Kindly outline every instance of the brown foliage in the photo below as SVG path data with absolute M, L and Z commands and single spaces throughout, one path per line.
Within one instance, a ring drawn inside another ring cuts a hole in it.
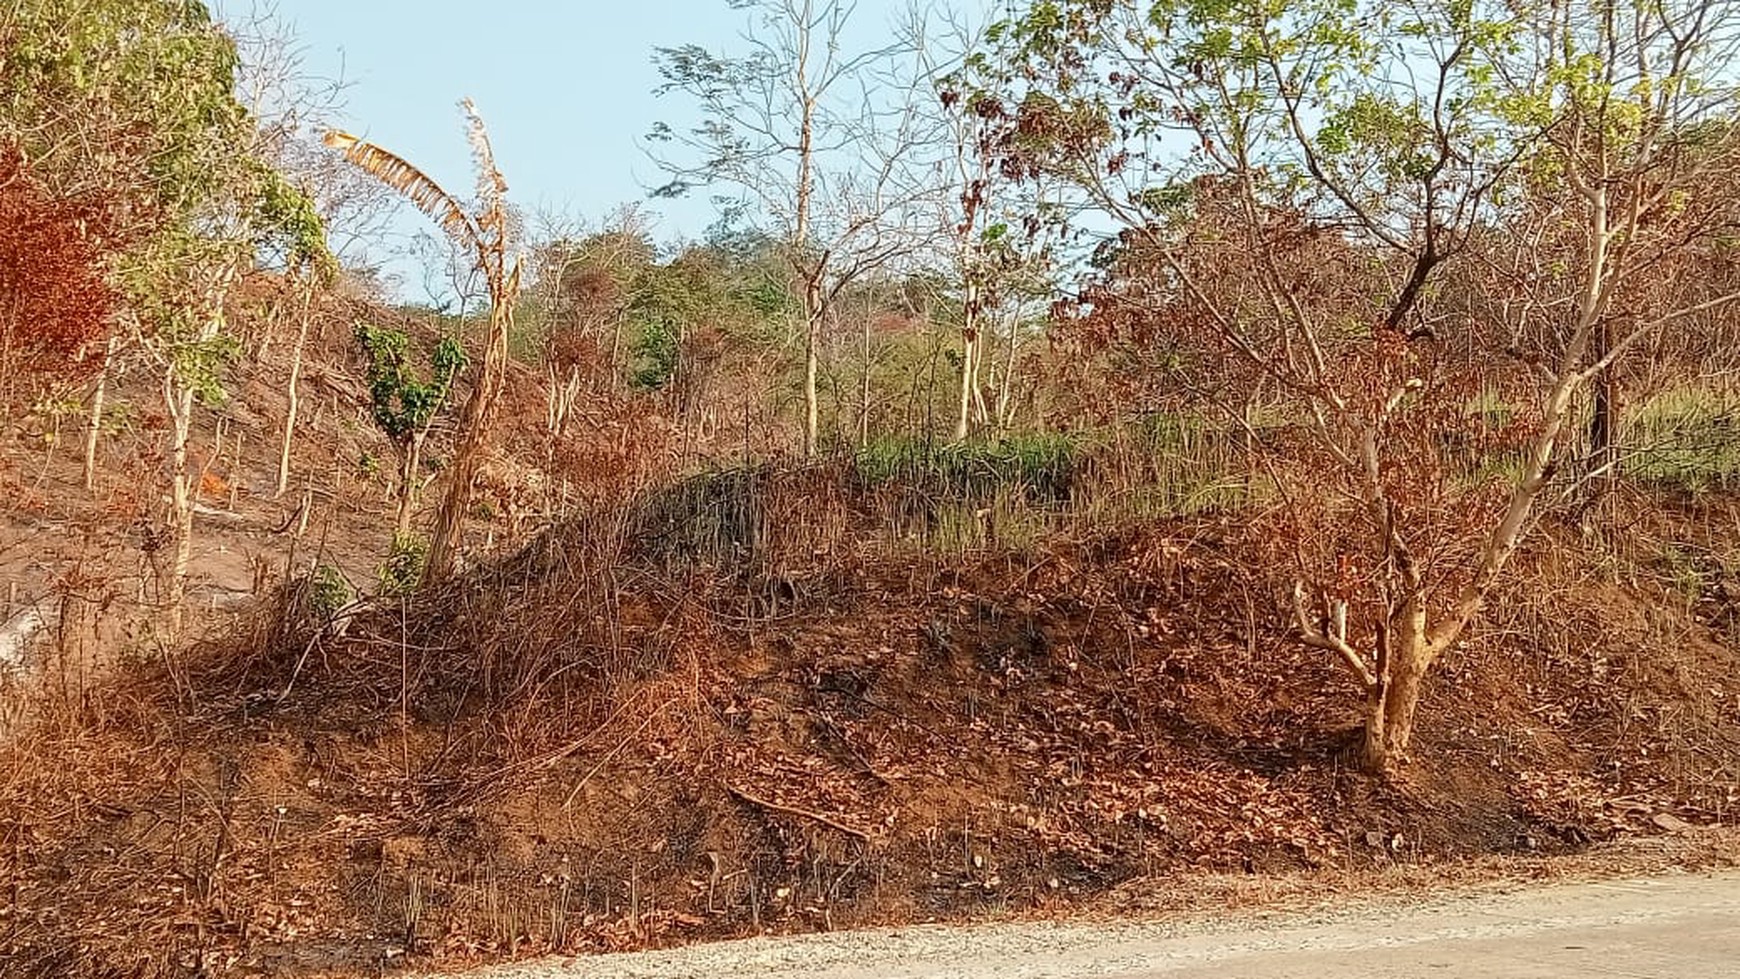
M 90 355 L 106 334 L 118 300 L 104 277 L 108 242 L 104 241 L 101 209 L 88 203 L 52 199 L 34 179 L 17 151 L 0 148 L 0 374 L 17 371 L 79 375 L 96 369 L 101 359 Z

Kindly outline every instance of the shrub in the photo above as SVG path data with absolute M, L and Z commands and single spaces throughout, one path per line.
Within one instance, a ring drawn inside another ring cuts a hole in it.
M 384 595 L 399 596 L 411 594 L 420 582 L 425 568 L 428 550 L 428 541 L 422 537 L 410 534 L 396 534 L 386 558 L 378 570 L 379 592 Z

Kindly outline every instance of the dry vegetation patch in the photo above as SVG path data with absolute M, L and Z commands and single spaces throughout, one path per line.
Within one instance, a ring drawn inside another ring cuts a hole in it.
M 340 628 L 309 611 L 294 588 L 252 634 L 193 653 L 175 670 L 145 665 L 40 719 L 3 748 L 6 891 L 0 927 L 12 975 L 181 975 L 358 969 L 425 956 L 454 959 L 655 946 L 716 937 L 989 915 L 1066 913 L 1123 901 L 1165 908 L 1176 882 L 1219 878 L 1331 893 L 1390 875 L 1476 873 L 1491 858 L 1584 853 L 1590 845 L 1732 822 L 1740 742 L 1731 636 L 1706 614 L 1665 601 L 1660 580 L 1617 581 L 1573 537 L 1543 538 L 1488 630 L 1450 658 L 1429 692 L 1417 757 L 1404 776 L 1378 781 L 1354 771 L 1359 699 L 1337 664 L 1288 640 L 1254 541 L 1237 520 L 1209 515 L 1075 542 L 1061 538 L 946 557 L 877 532 L 879 499 L 833 469 L 740 472 L 680 486 L 551 532 L 523 552 L 426 597 L 377 605 Z

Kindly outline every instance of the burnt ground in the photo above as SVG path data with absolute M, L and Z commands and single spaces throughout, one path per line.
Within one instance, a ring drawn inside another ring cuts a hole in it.
M 853 529 L 851 489 L 802 473 L 783 489 L 824 516 L 759 524 L 758 537 L 710 526 L 707 548 L 666 513 L 580 519 L 436 596 L 378 606 L 340 629 L 313 619 L 288 590 L 245 631 L 164 663 L 142 663 L 44 718 L 3 748 L 0 944 L 8 976 L 357 973 L 392 965 L 663 946 L 707 939 L 919 921 L 1069 913 L 1118 901 L 1164 907 L 1202 878 L 1352 886 L 1373 873 L 1430 874 L 1595 851 L 1610 843 L 1735 822 L 1740 696 L 1731 608 L 1715 586 L 1689 594 L 1652 575 L 1621 575 L 1571 533 L 1543 535 L 1479 632 L 1442 664 L 1429 688 L 1413 759 L 1396 778 L 1374 779 L 1351 770 L 1359 694 L 1333 661 L 1288 641 L 1270 582 L 1231 518 L 1206 517 L 1101 536 L 949 557 Z

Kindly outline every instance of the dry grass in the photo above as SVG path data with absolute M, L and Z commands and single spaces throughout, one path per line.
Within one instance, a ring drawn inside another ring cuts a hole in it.
M 1332 662 L 1294 647 L 1268 601 L 1264 549 L 1232 515 L 1145 519 L 1080 540 L 1042 527 L 1018 547 L 991 535 L 966 548 L 908 534 L 913 493 L 839 466 L 728 471 L 592 510 L 439 594 L 373 605 L 339 633 L 292 587 L 250 635 L 128 672 L 46 712 L 0 751 L 8 975 L 149 975 L 362 969 L 412 956 L 472 957 L 639 947 L 743 934 L 1091 907 L 1131 882 L 1181 873 L 1348 888 L 1411 867 L 1452 875 L 1469 860 L 1579 852 L 1594 842 L 1658 833 L 1655 817 L 1729 824 L 1740 744 L 1731 631 L 1670 601 L 1660 580 L 1616 578 L 1613 551 L 1567 536 L 1542 541 L 1480 637 L 1449 659 L 1430 693 L 1416 761 L 1405 780 L 1377 783 L 1349 772 L 1341 754 L 1358 716 L 1355 691 Z M 1661 532 L 1690 541 L 1689 515 L 1661 511 Z

